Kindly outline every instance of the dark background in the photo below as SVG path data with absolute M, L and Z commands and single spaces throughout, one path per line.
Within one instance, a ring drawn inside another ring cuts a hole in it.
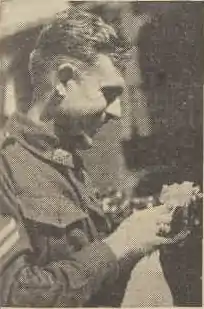
M 152 131 L 145 138 L 139 134 L 138 125 L 132 125 L 132 137 L 126 140 L 123 150 L 126 162 L 125 166 L 129 167 L 134 172 L 130 172 L 122 165 L 120 136 L 119 132 L 124 129 L 118 124 L 110 124 L 100 133 L 92 150 L 85 155 L 86 161 L 94 179 L 99 186 L 114 185 L 120 186 L 137 185 L 139 179 L 146 184 L 141 186 L 141 195 L 157 191 L 163 182 L 190 180 L 202 183 L 202 125 L 203 113 L 202 109 L 203 93 L 202 73 L 203 69 L 202 52 L 202 25 L 203 7 L 202 3 L 184 2 L 154 2 L 154 6 L 149 3 L 140 4 L 139 10 L 143 12 L 147 11 L 152 16 L 152 21 L 141 27 L 135 43 L 138 47 L 140 55 L 137 59 L 140 68 L 142 81 L 142 89 L 145 96 L 145 103 L 150 115 Z M 132 113 L 135 118 L 141 118 L 134 106 L 141 103 L 144 98 L 136 97 L 137 102 L 132 105 Z M 135 175 L 134 180 L 129 182 L 125 175 Z M 131 102 L 123 101 L 127 105 Z M 137 119 L 136 123 L 140 123 Z

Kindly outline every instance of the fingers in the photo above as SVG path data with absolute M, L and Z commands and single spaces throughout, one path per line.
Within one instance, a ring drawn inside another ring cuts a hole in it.
M 182 231 L 178 233 L 178 234 L 171 238 L 161 237 L 156 237 L 155 246 L 169 245 L 176 244 L 183 241 L 190 235 L 190 231 Z
M 171 228 L 172 214 L 170 213 L 166 214 L 163 214 L 158 217 L 156 221 L 157 231 L 157 235 L 160 236 L 165 236 L 169 234 L 171 230 Z
M 169 208 L 164 204 L 161 204 L 161 205 L 155 207 L 151 210 L 156 214 L 154 215 L 166 215 L 170 214 Z
M 169 224 L 171 222 L 172 218 L 172 213 L 163 214 L 162 212 L 162 214 L 158 216 L 157 221 L 157 225 L 162 224 L 162 223 L 165 224 Z
M 156 217 L 160 216 L 160 215 L 169 213 L 169 211 L 165 205 L 158 205 L 160 206 L 156 206 L 148 208 L 147 208 L 140 210 L 133 210 L 133 214 L 134 212 L 136 216 L 140 215 L 143 216 L 150 215 L 148 216 Z
M 159 236 L 167 236 L 169 235 L 171 231 L 171 227 L 170 223 L 168 224 L 161 223 L 158 227 L 158 230 L 156 234 Z

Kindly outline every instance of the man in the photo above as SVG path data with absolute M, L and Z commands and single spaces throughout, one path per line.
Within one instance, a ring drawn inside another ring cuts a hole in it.
M 123 89 L 123 80 L 111 59 L 113 46 L 118 41 L 115 32 L 97 16 L 74 9 L 70 9 L 60 14 L 49 24 L 45 26 L 30 57 L 29 67 L 33 86 L 33 99 L 26 115 L 16 113 L 10 120 L 5 129 L 6 136 L 1 148 L 0 165 L 0 193 L 1 220 L 0 243 L 1 284 L 1 306 L 29 306 L 33 307 L 66 306 L 96 306 L 105 303 L 108 290 L 112 291 L 121 272 L 130 272 L 138 260 L 163 244 L 168 244 L 179 240 L 179 237 L 168 239 L 157 236 L 159 219 L 170 223 L 170 216 L 164 206 L 132 215 L 127 219 L 110 235 L 111 229 L 95 196 L 94 191 L 78 153 L 78 149 L 91 147 L 93 135 L 110 117 L 120 117 L 120 107 L 118 99 Z

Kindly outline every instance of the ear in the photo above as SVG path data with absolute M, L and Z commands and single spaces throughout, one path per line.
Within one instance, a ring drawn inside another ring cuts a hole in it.
M 70 80 L 73 79 L 75 71 L 75 69 L 71 64 L 67 63 L 63 64 L 58 67 L 58 77 L 60 82 L 64 85 Z
M 61 64 L 58 68 L 58 73 L 57 71 L 58 76 L 57 76 L 59 81 L 57 85 L 56 84 L 56 89 L 59 95 L 63 97 L 66 96 L 66 86 L 68 82 L 74 78 L 75 70 L 75 69 L 71 64 L 67 63 L 63 64 Z

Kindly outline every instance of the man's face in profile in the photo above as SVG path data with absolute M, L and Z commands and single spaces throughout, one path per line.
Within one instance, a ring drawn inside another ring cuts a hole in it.
M 92 145 L 92 137 L 104 123 L 111 118 L 119 118 L 121 114 L 120 105 L 120 97 L 122 93 L 124 85 L 124 81 L 121 75 L 114 65 L 110 57 L 106 54 L 99 53 L 96 54 L 92 63 L 77 62 L 76 65 L 71 65 L 65 60 L 59 67 L 58 71 L 60 82 L 59 84 L 60 90 L 63 94 L 62 99 L 56 110 L 55 121 L 58 127 L 67 135 L 79 140 L 79 142 L 82 136 L 87 142 L 87 147 Z M 82 148 L 86 147 L 82 145 L 78 146 Z

